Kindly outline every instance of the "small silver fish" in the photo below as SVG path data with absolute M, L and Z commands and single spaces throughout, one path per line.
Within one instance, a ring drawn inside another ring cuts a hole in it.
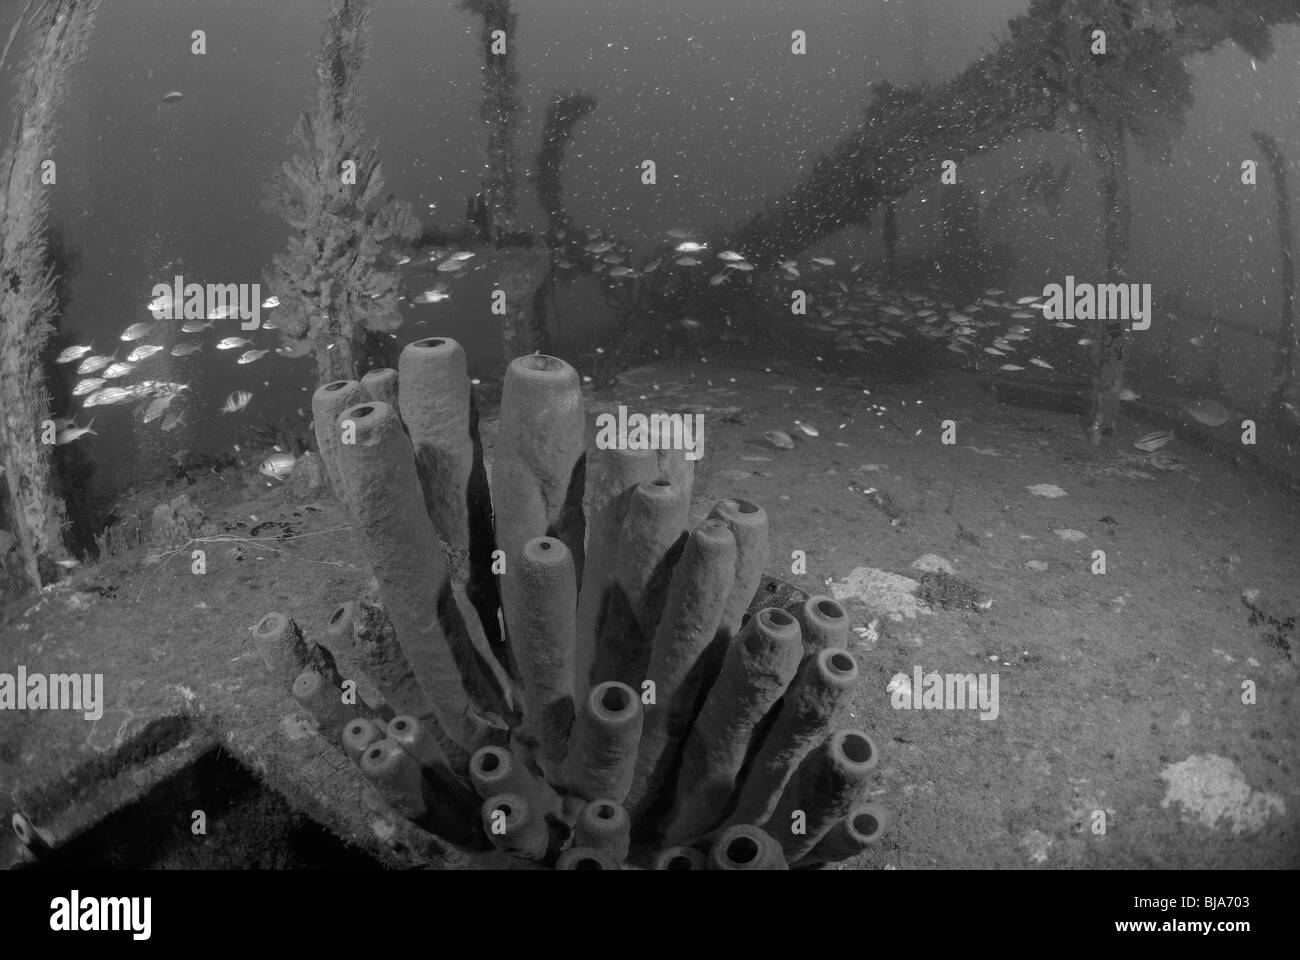
M 72 396 L 82 396 L 93 392 L 101 388 L 106 382 L 106 378 L 88 378 L 77 383 L 72 392 Z
M 189 320 L 182 323 L 181 330 L 184 333 L 197 333 L 213 327 L 213 321 L 207 320 Z
M 711 286 L 718 286 L 726 282 L 730 276 L 726 271 L 711 276 L 709 282 Z
M 192 342 L 184 342 L 175 345 L 170 352 L 170 355 L 174 357 L 182 357 L 191 355 L 202 350 L 204 346 L 200 343 Z
M 94 417 L 85 427 L 72 427 L 61 430 L 57 432 L 55 440 L 55 445 L 63 445 L 74 441 L 87 434 L 94 435 L 98 435 L 92 428 Z
M 1122 387 L 1118 393 L 1118 398 L 1122 401 L 1131 402 L 1140 398 L 1140 394 L 1127 387 Z
M 459 262 L 466 261 L 476 256 L 475 252 L 469 251 L 458 251 L 450 253 L 449 260 Z
M 1230 419 L 1230 413 L 1223 404 L 1213 399 L 1207 398 L 1194 404 L 1184 405 L 1182 409 L 1194 419 L 1203 424 L 1212 428 L 1221 426 Z
M 675 252 L 683 254 L 697 253 L 706 250 L 709 244 L 705 243 L 686 240 L 680 243 L 675 248 Z
M 778 449 L 783 449 L 788 450 L 794 448 L 794 443 L 791 437 L 783 431 L 774 430 L 764 432 L 763 437 L 772 446 Z
M 996 356 L 1003 356 L 1005 355 L 1004 351 L 998 349 L 993 347 L 987 347 L 983 349 L 985 353 Z
M 103 405 L 112 405 L 124 402 L 135 398 L 135 393 L 132 389 L 117 387 L 107 387 L 89 395 L 82 405 L 88 407 Z
M 75 371 L 78 374 L 85 374 L 96 373 L 115 361 L 114 356 L 95 355 L 86 358 L 79 364 Z
M 819 432 L 813 425 L 795 420 L 795 425 L 806 435 L 814 438 L 819 437 Z
M 267 456 L 258 467 L 260 474 L 277 479 L 282 479 L 291 472 L 297 461 L 296 457 L 289 453 L 280 452 Z
M 119 379 L 130 374 L 135 368 L 135 364 L 127 362 L 116 362 L 107 366 L 103 371 L 102 375 L 104 379 Z
M 1038 358 L 1030 358 L 1029 362 L 1035 365 L 1048 370 L 1054 370 L 1054 367 L 1049 363 Z
M 183 413 L 169 409 L 162 420 L 161 429 L 169 432 L 185 422 Z
M 724 250 L 717 254 L 718 258 L 728 262 L 734 263 L 742 261 L 746 259 L 743 255 L 735 251 L 729 250 Z
M 172 395 L 158 398 L 152 401 L 145 410 L 142 420 L 147 425 L 165 414 L 176 396 Z
M 148 358 L 165 349 L 162 345 L 158 345 L 142 344 L 131 351 L 126 358 L 128 362 L 136 363 Z
M 93 344 L 84 346 L 78 345 L 68 347 L 61 351 L 56 358 L 55 363 L 62 364 L 77 360 L 83 357 L 93 349 Z
M 699 266 L 701 261 L 691 256 L 682 256 L 673 261 L 675 264 L 681 266 Z
M 162 102 L 167 103 L 172 103 L 183 99 L 184 95 L 181 91 L 171 91 L 162 96 Z
M 621 278 L 635 275 L 637 271 L 633 268 L 626 265 L 615 265 L 609 271 L 609 276 L 615 278 Z
M 221 340 L 216 344 L 216 348 L 220 350 L 225 350 L 234 349 L 245 346 L 252 346 L 253 341 L 245 338 L 231 336 Z
M 149 322 L 140 322 L 129 325 L 120 336 L 121 341 L 129 342 L 141 339 L 149 334 L 153 329 L 153 323 Z
M 450 294 L 442 287 L 435 287 L 421 292 L 414 297 L 411 302 L 417 304 L 438 303 L 452 299 Z
M 465 261 L 447 260 L 438 264 L 436 268 L 436 272 L 446 273 L 461 270 L 465 265 Z
M 1168 430 L 1160 430 L 1148 434 L 1134 441 L 1133 447 L 1146 452 L 1152 452 L 1162 447 L 1170 441 L 1172 434 Z
M 248 364 L 256 361 L 266 355 L 270 351 L 267 349 L 262 349 L 258 350 L 248 350 L 241 354 L 236 360 L 237 364 Z
M 826 267 L 835 267 L 836 261 L 828 257 L 813 257 L 810 262 Z
M 247 407 L 253 396 L 251 392 L 245 391 L 236 391 L 229 395 L 219 412 L 226 414 L 231 414 L 240 412 Z
M 266 309 L 273 309 L 279 307 L 281 302 L 279 296 L 272 296 L 261 302 L 261 308 Z
M 1015 364 L 1003 364 L 999 369 L 1003 371 L 1012 372 L 1016 372 L 1025 370 L 1025 367 Z

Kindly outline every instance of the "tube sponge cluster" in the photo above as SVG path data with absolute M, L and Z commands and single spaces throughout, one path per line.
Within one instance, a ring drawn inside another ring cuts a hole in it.
M 869 732 L 838 726 L 860 675 L 843 608 L 829 596 L 801 597 L 784 607 L 767 605 L 758 592 L 768 554 L 768 515 L 752 501 L 724 498 L 698 523 L 691 522 L 692 464 L 681 451 L 604 449 L 586 444 L 586 416 L 577 373 L 561 359 L 537 355 L 521 357 L 508 367 L 489 482 L 463 349 L 451 339 L 433 338 L 407 345 L 397 368 L 320 388 L 313 404 L 321 453 L 376 576 L 378 595 L 347 601 L 328 616 L 326 638 L 382 695 L 371 704 L 355 697 L 328 649 L 306 639 L 294 621 L 272 612 L 254 630 L 271 677 L 316 718 L 321 735 L 345 752 L 373 788 L 372 803 L 403 816 L 486 865 L 505 863 L 557 869 L 745 870 L 807 868 L 847 859 L 878 842 L 892 821 L 889 811 L 865 799 L 878 763 L 878 747 Z

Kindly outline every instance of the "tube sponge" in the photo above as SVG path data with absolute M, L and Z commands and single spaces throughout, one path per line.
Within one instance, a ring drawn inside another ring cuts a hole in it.
M 717 633 L 726 600 L 734 584 L 736 544 L 729 527 L 719 518 L 710 518 L 693 530 L 675 568 L 662 616 L 656 629 L 645 679 L 655 684 L 655 703 L 648 706 L 638 750 L 635 781 L 626 801 L 639 819 L 654 804 L 663 785 L 670 782 L 671 767 L 694 718 L 702 682 L 702 658 Z
M 466 715 L 471 703 L 462 669 L 474 674 L 477 656 L 467 638 L 445 630 L 453 608 L 447 565 L 425 506 L 409 441 L 397 416 L 387 404 L 371 401 L 344 410 L 338 421 L 352 424 L 356 443 L 339 445 L 339 469 L 353 506 L 357 524 L 380 586 L 380 596 L 394 626 L 404 655 L 428 698 L 443 730 L 464 747 L 475 748 Z M 470 677 L 469 687 L 484 685 L 482 675 Z
M 565 763 L 565 778 L 572 792 L 588 800 L 606 798 L 621 803 L 630 789 L 635 769 L 636 751 L 643 724 L 642 702 L 631 687 L 610 680 L 592 688 L 575 723 L 573 744 Z
M 586 520 L 585 537 L 585 562 L 576 614 L 575 669 L 575 702 L 582 702 L 590 688 L 597 651 L 598 633 L 601 617 L 613 588 L 619 536 L 634 491 L 638 484 L 654 480 L 660 474 L 656 451 L 593 447 L 587 451 L 583 507 Z
M 317 447 L 334 496 L 347 507 L 348 502 L 340 471 L 338 459 L 340 444 L 340 435 L 337 429 L 338 415 L 345 409 L 370 398 L 362 384 L 354 380 L 339 380 L 322 385 L 313 393 L 312 410 Z
M 574 717 L 573 685 L 574 679 L 573 650 L 577 593 L 572 557 L 564 543 L 554 537 L 537 537 L 527 542 L 508 577 L 517 580 L 517 605 L 509 634 L 523 682 L 526 706 L 523 739 L 536 745 L 541 768 L 548 777 L 557 777 L 566 752 Z
M 806 655 L 812 656 L 827 647 L 846 649 L 848 645 L 849 619 L 843 607 L 831 597 L 823 595 L 814 595 L 804 601 L 798 613 Z
M 796 868 L 814 867 L 826 863 L 838 862 L 852 857 L 877 844 L 892 826 L 893 814 L 888 808 L 871 802 L 862 802 L 854 805 L 846 815 L 834 824 L 826 834 L 813 848 L 809 854 L 791 865 Z
M 686 742 L 676 789 L 676 802 L 666 834 L 670 840 L 688 839 L 704 834 L 724 817 L 757 726 L 786 690 L 802 659 L 802 644 L 796 619 L 783 611 L 771 607 L 756 614 L 729 646 L 717 681 L 711 690 Z
M 766 823 L 771 816 L 786 784 L 803 758 L 828 736 L 837 710 L 850 698 L 859 676 L 857 662 L 849 652 L 831 647 L 820 650 L 816 656 L 805 658 L 796 677 L 783 699 L 775 718 L 750 764 L 735 812 L 729 822 Z
M 788 866 L 780 846 L 772 836 L 752 824 L 730 826 L 722 831 L 712 844 L 708 856 L 709 868 L 717 870 L 786 870 Z
M 625 807 L 611 800 L 602 798 L 587 803 L 579 813 L 574 829 L 574 846 L 595 848 L 606 852 L 620 864 L 627 859 L 630 843 L 631 820 Z
M 839 820 L 843 818 L 860 798 L 879 760 L 874 741 L 864 732 L 856 730 L 839 730 L 806 756 L 790 779 L 772 816 L 765 826 L 781 845 L 789 861 L 794 862 L 807 855 Z

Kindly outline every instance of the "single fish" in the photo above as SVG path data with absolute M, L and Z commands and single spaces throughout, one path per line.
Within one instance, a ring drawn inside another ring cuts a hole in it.
M 596 255 L 604 254 L 614 249 L 615 244 L 611 241 L 607 240 L 600 240 L 585 245 L 584 250 L 589 253 Z
M 183 413 L 169 409 L 163 418 L 161 425 L 161 430 L 169 432 L 185 422 Z
M 667 231 L 667 235 L 673 239 L 684 240 L 689 239 L 691 235 L 690 232 L 682 228 L 672 228 Z
M 465 261 L 445 260 L 436 266 L 436 272 L 446 273 L 458 271 L 465 266 Z
M 625 265 L 612 266 L 608 274 L 610 277 L 619 278 L 635 275 L 637 270 Z
M 245 338 L 231 336 L 220 340 L 216 345 L 217 349 L 222 350 L 234 349 L 245 346 L 252 346 L 253 341 Z
M 176 396 L 172 395 L 158 398 L 150 402 L 145 411 L 141 421 L 147 425 L 165 414 Z
M 451 299 L 451 294 L 446 291 L 445 288 L 435 287 L 421 292 L 414 297 L 411 302 L 416 304 L 437 303 L 443 302 Z
M 1077 345 L 1086 347 L 1094 344 L 1097 342 L 1091 338 L 1082 338 L 1075 342 Z
M 1212 428 L 1221 426 L 1230 419 L 1230 413 L 1223 404 L 1214 399 L 1206 398 L 1194 404 L 1186 404 L 1181 408 L 1194 419 L 1203 424 Z
M 231 414 L 240 412 L 247 407 L 253 396 L 251 392 L 245 391 L 237 391 L 230 394 L 219 411 L 224 414 Z
M 241 365 L 255 362 L 266 355 L 270 351 L 267 349 L 247 350 L 237 358 L 236 362 Z
M 793 449 L 794 443 L 791 437 L 783 431 L 774 430 L 764 432 L 763 437 L 773 447 L 786 450 Z
M 1147 452 L 1152 452 L 1162 447 L 1170 441 L 1172 435 L 1168 430 L 1160 430 L 1148 434 L 1140 438 L 1134 442 L 1133 446 L 1140 450 Z
M 746 258 L 741 254 L 735 251 L 729 250 L 725 250 L 718 253 L 717 257 L 727 262 L 734 263 L 744 261 Z
M 1035 365 L 1048 370 L 1053 370 L 1054 368 L 1051 364 L 1038 358 L 1030 358 L 1029 362 Z
M 129 325 L 120 336 L 120 340 L 128 342 L 139 340 L 146 336 L 153 330 L 154 326 L 152 322 L 141 322 Z
M 728 281 L 730 274 L 724 271 L 711 276 L 709 282 L 711 286 L 718 286 Z
M 698 253 L 707 249 L 708 244 L 703 242 L 689 241 L 678 243 L 675 248 L 675 252 L 683 254 Z
M 1014 364 L 1004 364 L 999 369 L 1003 371 L 1012 372 L 1024 371 L 1026 368 L 1022 366 Z
M 448 259 L 452 261 L 461 262 L 466 261 L 476 256 L 475 252 L 469 251 L 456 251 L 451 253 Z
M 826 267 L 832 267 L 836 265 L 836 261 L 828 257 L 811 257 L 811 262 L 818 265 Z
M 740 262 L 731 263 L 727 265 L 726 269 L 732 269 L 744 272 L 749 272 L 755 269 L 754 265 L 746 261 L 738 261 Z
M 292 471 L 298 459 L 291 453 L 278 452 L 266 457 L 259 466 L 259 471 L 262 475 L 281 480 Z
M 810 437 L 819 437 L 819 432 L 815 427 L 810 424 L 804 423 L 800 421 L 795 421 L 795 425 L 805 434 Z
M 1032 319 L 1034 315 L 1027 311 L 1019 310 L 1012 313 L 1011 316 L 1014 319 Z
M 985 347 L 984 350 L 985 353 L 996 356 L 1003 356 L 1005 355 L 1004 351 L 998 349 L 993 347 Z
M 206 319 L 212 321 L 228 319 L 231 315 L 234 309 L 234 305 L 224 304 L 215 308 L 211 311 L 207 313 Z
M 662 262 L 660 258 L 656 258 L 647 263 L 641 268 L 643 273 L 647 274 L 655 272 L 660 266 Z
M 77 383 L 72 392 L 72 396 L 82 396 L 93 392 L 101 388 L 106 382 L 106 378 L 88 378 Z
M 172 103 L 183 99 L 184 95 L 181 91 L 171 91 L 162 96 L 162 102 L 167 103 Z
M 1039 296 L 1027 296 L 1017 299 L 1016 304 L 1020 306 L 1036 303 L 1043 298 Z
M 164 311 L 173 306 L 174 300 L 170 293 L 156 297 L 148 303 L 147 308 L 152 312 L 156 313 Z
M 698 266 L 702 262 L 692 256 L 683 256 L 678 258 L 674 262 L 675 264 L 681 266 Z
M 618 265 L 623 263 L 625 255 L 616 252 L 607 254 L 601 258 L 601 262 L 607 265 Z
M 113 362 L 112 356 L 105 356 L 101 353 L 94 356 L 87 356 L 87 358 L 77 365 L 77 373 L 97 373 Z
M 84 346 L 78 345 L 68 347 L 59 353 L 55 362 L 61 364 L 68 363 L 81 358 L 88 354 L 93 348 L 93 344 Z
M 104 379 L 119 379 L 128 375 L 135 369 L 135 364 L 126 362 L 114 362 L 106 367 L 103 371 L 102 375 Z
M 126 358 L 128 362 L 135 363 L 148 358 L 165 349 L 164 346 L 158 345 L 142 344 L 131 351 Z
M 135 398 L 136 394 L 132 389 L 119 387 L 107 387 L 89 395 L 83 405 L 85 407 L 119 404 Z
M 997 288 L 988 288 L 984 290 L 984 294 L 989 297 L 995 297 L 1004 295 L 1005 291 Z
M 1188 342 L 1194 346 L 1199 348 L 1204 346 L 1204 336 L 1195 336 L 1197 337 L 1190 338 Z
M 203 344 L 195 342 L 184 342 L 175 345 L 170 351 L 170 355 L 174 357 L 185 357 L 200 351 L 203 349 Z
M 273 309 L 279 307 L 281 302 L 279 296 L 272 296 L 261 302 L 261 308 L 266 309 Z
M 1131 402 L 1140 398 L 1140 395 L 1130 388 L 1124 387 L 1118 391 L 1118 398 L 1122 401 Z
M 213 321 L 207 320 L 189 320 L 182 323 L 181 330 L 184 333 L 198 333 L 202 331 L 213 327 Z
M 94 435 L 98 435 L 92 428 L 94 417 L 85 427 L 72 427 L 66 428 L 57 432 L 55 440 L 55 445 L 63 445 L 74 441 L 87 434 Z
M 1063 321 L 1059 321 L 1053 324 L 1054 327 L 1062 329 L 1074 329 L 1077 325 L 1067 322 Z
M 411 257 L 408 255 L 402 255 L 396 262 L 396 266 L 403 266 L 411 262 Z

